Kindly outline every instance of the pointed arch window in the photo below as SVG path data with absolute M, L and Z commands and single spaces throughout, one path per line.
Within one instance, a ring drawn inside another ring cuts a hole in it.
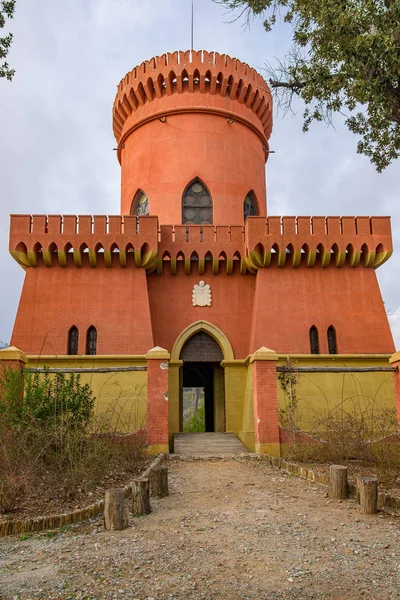
M 335 328 L 331 325 L 328 329 L 327 331 L 328 345 L 329 354 L 337 354 L 337 347 L 336 332 Z
M 136 193 L 132 203 L 131 214 L 135 216 L 145 216 L 149 215 L 149 201 L 147 195 L 143 191 L 139 189 Z
M 79 332 L 76 326 L 72 326 L 69 331 L 68 334 L 68 343 L 67 354 L 70 355 L 76 355 L 78 354 L 78 350 Z
M 244 221 L 246 221 L 247 217 L 252 216 L 258 216 L 258 207 L 253 193 L 249 192 L 246 196 L 244 200 L 243 211 L 244 209 Z
M 318 354 L 320 353 L 319 346 L 319 336 L 317 328 L 313 325 L 310 329 L 309 333 L 310 349 L 311 354 Z
M 182 210 L 182 223 L 187 225 L 198 224 L 213 224 L 213 211 L 211 195 L 205 185 L 197 178 L 187 186 L 183 195 Z
M 92 326 L 87 330 L 86 343 L 86 355 L 96 355 L 97 343 L 97 332 L 96 327 Z

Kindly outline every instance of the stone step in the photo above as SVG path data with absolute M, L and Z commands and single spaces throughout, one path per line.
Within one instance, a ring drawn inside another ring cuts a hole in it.
M 180 433 L 174 435 L 174 453 L 182 456 L 197 455 L 215 455 L 238 454 L 247 453 L 247 449 L 233 433 L 227 433 L 208 432 L 204 433 Z

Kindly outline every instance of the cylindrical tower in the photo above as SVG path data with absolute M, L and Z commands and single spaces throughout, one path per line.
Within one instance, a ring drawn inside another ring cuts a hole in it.
M 272 127 L 272 108 L 271 95 L 266 82 L 256 71 L 238 60 L 217 53 L 202 51 L 193 51 L 169 53 L 146 61 L 126 75 L 119 84 L 113 110 L 113 127 L 118 146 L 118 156 L 122 169 L 121 214 L 158 214 L 160 224 L 195 224 L 236 225 L 243 224 L 245 213 L 266 216 L 265 164 L 268 154 L 268 141 Z

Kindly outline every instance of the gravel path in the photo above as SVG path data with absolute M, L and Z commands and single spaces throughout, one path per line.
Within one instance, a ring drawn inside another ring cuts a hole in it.
M 104 532 L 100 520 L 63 532 L 35 535 L 27 539 L 7 538 L 0 540 L 0 599 L 106 599 L 175 600 L 242 599 L 326 599 L 343 600 L 400 598 L 400 520 L 389 516 L 364 516 L 359 514 L 354 501 L 332 502 L 326 498 L 324 489 L 281 473 L 263 462 L 246 460 L 185 462 L 173 460 L 169 462 L 170 497 L 152 501 L 153 511 L 149 516 L 132 519 L 129 529 L 121 532 Z

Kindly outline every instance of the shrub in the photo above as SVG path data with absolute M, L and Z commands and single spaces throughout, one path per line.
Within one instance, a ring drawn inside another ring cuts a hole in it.
M 43 373 L 27 372 L 23 378 L 19 372 L 11 368 L 5 368 L 0 379 L 0 512 L 7 512 L 14 509 L 19 500 L 39 476 L 48 485 L 62 491 L 65 498 L 73 498 L 78 488 L 96 485 L 113 466 L 135 463 L 144 445 L 143 436 L 118 436 L 113 424 L 114 415 L 108 414 L 96 419 L 94 412 L 95 399 L 89 385 L 81 383 L 80 376 L 75 374 L 67 375 L 62 373 L 50 374 L 48 370 Z
M 204 402 L 202 402 L 197 409 L 197 411 L 193 414 L 185 421 L 184 426 L 184 432 L 205 432 L 205 415 Z

